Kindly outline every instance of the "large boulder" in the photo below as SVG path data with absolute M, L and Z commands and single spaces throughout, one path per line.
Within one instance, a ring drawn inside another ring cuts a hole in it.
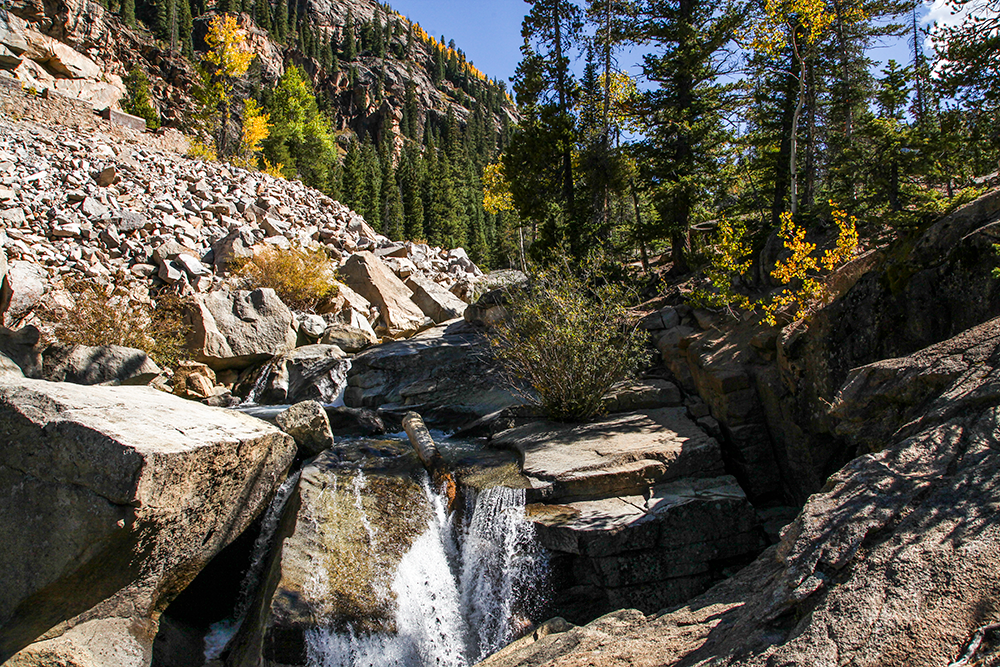
M 388 632 L 394 629 L 394 597 L 386 595 L 400 560 L 427 525 L 431 513 L 419 484 L 407 477 L 350 471 L 339 466 L 336 453 L 328 449 L 302 470 L 299 486 L 287 502 L 260 591 L 240 632 L 232 644 L 228 664 L 241 666 L 262 664 L 307 665 L 306 632 L 314 627 L 334 627 L 359 633 Z
M 141 376 L 151 379 L 160 373 L 160 369 L 144 351 L 138 349 L 114 345 L 93 347 L 81 345 L 52 345 L 45 349 L 43 367 L 44 379 L 56 382 L 69 382 L 86 385 L 92 385 L 110 382 L 119 383 Z
M 47 289 L 48 274 L 44 268 L 35 263 L 17 260 L 9 263 L 6 276 L 4 280 L 5 288 L 0 294 L 0 311 L 8 325 L 18 322 L 36 306 L 44 295 Z
M 203 406 L 145 387 L 87 387 L 71 384 L 20 379 L 0 389 L 0 515 L 0 589 L 0 662 L 16 654 L 14 665 L 148 665 L 159 614 L 213 556 L 245 530 L 267 503 L 295 457 L 294 440 L 266 423 L 241 414 Z
M 407 278 L 406 285 L 413 293 L 412 300 L 421 310 L 437 324 L 450 320 L 462 317 L 468 305 L 440 284 L 416 274 Z
M 292 405 L 286 410 L 276 415 L 275 422 L 282 430 L 294 438 L 301 451 L 307 456 L 313 456 L 332 446 L 334 442 L 329 419 L 323 406 L 315 401 L 305 401 Z
M 333 403 L 345 385 L 350 362 L 346 360 L 344 352 L 336 345 L 317 344 L 299 347 L 276 358 L 265 368 L 256 384 L 256 394 L 250 398 L 255 402 L 269 404 L 296 403 L 312 399 L 323 403 Z
M 427 421 L 443 427 L 462 425 L 521 403 L 521 399 L 508 386 L 489 357 L 487 341 L 479 334 L 463 329 L 464 323 L 436 326 L 407 340 L 393 342 L 367 349 L 354 357 L 348 376 L 344 400 L 348 407 L 417 410 Z
M 380 328 L 390 336 L 397 337 L 412 334 L 425 327 L 425 314 L 411 299 L 412 293 L 400 279 L 386 267 L 384 263 L 372 253 L 364 251 L 354 254 L 340 269 L 340 274 L 348 286 L 380 309 L 381 315 L 379 323 Z
M 294 315 L 270 288 L 259 288 L 252 291 L 232 291 L 223 289 L 203 295 L 196 295 L 185 317 L 192 330 L 188 337 L 188 345 L 196 359 L 217 370 L 242 369 L 293 349 L 298 337 L 294 327 Z
M 795 665 L 830 667 L 846 664 L 932 666 L 952 664 L 993 665 L 998 650 L 987 642 L 970 661 L 958 662 L 980 628 L 998 620 L 992 603 L 1000 594 L 996 570 L 1000 554 L 1000 528 L 995 518 L 1000 499 L 1000 455 L 996 435 L 1000 430 L 1000 319 L 995 319 L 907 357 L 881 361 L 851 371 L 829 415 L 842 435 L 863 449 L 878 443 L 881 451 L 860 456 L 831 477 L 782 534 L 782 540 L 736 576 L 677 609 L 648 618 L 634 611 L 620 612 L 587 626 L 544 638 L 488 664 L 573 667 L 593 664 L 593 654 L 613 640 L 614 654 L 602 651 L 601 665 Z

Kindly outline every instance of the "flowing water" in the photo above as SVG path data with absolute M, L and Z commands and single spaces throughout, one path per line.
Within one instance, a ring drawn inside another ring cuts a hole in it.
M 245 618 L 260 580 L 273 539 L 285 504 L 298 483 L 300 473 L 296 472 L 285 480 L 279 487 L 263 518 L 260 531 L 252 549 L 250 563 L 241 583 L 239 596 L 231 618 L 212 624 L 205 638 L 205 660 L 211 660 L 219 657 L 228 642 L 236 633 Z
M 534 545 L 532 524 L 524 517 L 525 491 L 499 487 L 487 489 L 471 500 L 465 527 L 456 527 L 443 497 L 424 482 L 424 494 L 430 510 L 429 524 L 403 556 L 385 593 L 395 599 L 395 633 L 358 633 L 351 629 L 335 631 L 336 619 L 325 619 L 327 624 L 307 632 L 308 663 L 310 667 L 466 667 L 504 646 L 522 629 L 540 597 L 538 591 L 547 570 L 547 560 L 541 549 Z M 377 536 L 358 499 L 357 504 L 372 547 L 377 548 Z M 360 472 L 353 480 L 359 499 L 365 480 Z

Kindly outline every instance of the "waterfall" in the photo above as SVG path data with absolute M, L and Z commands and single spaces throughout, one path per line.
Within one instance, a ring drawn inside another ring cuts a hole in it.
M 524 516 L 525 492 L 501 487 L 484 491 L 477 498 L 465 531 L 456 531 L 444 497 L 431 489 L 426 479 L 423 487 L 432 514 L 427 527 L 401 559 L 390 587 L 395 599 L 395 633 L 361 634 L 351 631 L 339 632 L 324 626 L 307 631 L 308 667 L 468 667 L 513 639 L 523 621 L 517 615 L 530 613 L 537 579 L 544 576 L 548 564 L 541 549 L 534 545 L 532 525 Z M 368 531 L 368 517 L 362 512 L 362 521 Z
M 296 471 L 279 486 L 263 518 L 260 531 L 253 546 L 250 563 L 243 577 L 233 615 L 228 619 L 212 624 L 205 638 L 205 648 L 204 653 L 206 661 L 218 658 L 231 638 L 235 635 L 246 616 L 261 578 L 271 544 L 279 523 L 283 509 L 298 482 L 300 473 Z
M 470 639 L 470 652 L 475 663 L 495 652 L 516 638 L 518 631 L 530 624 L 529 617 L 537 605 L 540 597 L 539 582 L 544 580 L 548 565 L 546 555 L 534 540 L 534 524 L 525 517 L 525 490 L 494 486 L 478 494 L 462 547 L 460 585 L 464 615 L 472 632 Z
M 262 367 L 261 372 L 255 380 L 251 389 L 244 400 L 240 405 L 243 406 L 252 406 L 257 404 L 257 401 L 266 387 L 271 374 L 275 367 L 276 363 L 274 358 Z

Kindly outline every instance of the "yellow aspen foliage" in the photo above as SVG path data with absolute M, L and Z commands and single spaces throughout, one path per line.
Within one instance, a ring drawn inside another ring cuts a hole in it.
M 242 133 L 238 155 L 234 156 L 233 163 L 243 168 L 252 169 L 256 168 L 258 155 L 262 149 L 260 145 L 270 134 L 271 125 L 269 121 L 270 115 L 264 112 L 254 98 L 248 98 L 245 104 Z
M 750 245 L 746 238 L 747 232 L 745 224 L 723 218 L 718 223 L 713 241 L 705 250 L 710 263 L 704 270 L 712 289 L 697 288 L 691 296 L 692 303 L 700 307 L 721 307 L 730 308 L 734 306 L 745 309 L 751 309 L 753 305 L 749 298 L 736 292 L 733 286 L 733 276 L 743 275 L 749 270 L 752 263 L 752 257 Z
M 834 271 L 854 257 L 859 243 L 855 218 L 836 208 L 831 200 L 832 217 L 839 230 L 836 244 L 820 256 L 816 256 L 816 244 L 807 241 L 805 228 L 797 226 L 790 212 L 782 214 L 779 235 L 789 256 L 777 263 L 771 275 L 784 286 L 778 293 L 754 301 L 736 291 L 733 286 L 733 277 L 747 274 L 752 264 L 752 256 L 745 226 L 739 222 L 722 219 L 717 226 L 714 238 L 706 250 L 708 265 L 704 270 L 711 289 L 698 288 L 693 292 L 690 300 L 696 307 L 736 307 L 748 310 L 760 310 L 769 325 L 777 325 L 779 313 L 794 305 L 790 313 L 793 320 L 801 319 L 814 305 L 827 302 L 830 295 L 822 271 Z
M 243 76 L 247 71 L 254 55 L 248 48 L 245 36 L 234 16 L 229 14 L 224 14 L 213 18 L 210 22 L 205 40 L 209 47 L 209 51 L 205 56 L 205 60 L 215 66 L 217 75 L 221 77 L 236 78 Z
M 817 275 L 820 267 L 831 272 L 854 257 L 858 246 L 858 238 L 855 218 L 836 208 L 831 200 L 832 216 L 839 230 L 836 245 L 825 251 L 821 258 L 814 257 L 815 244 L 807 242 L 805 229 L 795 225 L 792 215 L 787 212 L 783 214 L 779 237 L 783 239 L 786 249 L 791 251 L 791 256 L 778 262 L 771 276 L 786 286 L 768 302 L 761 303 L 765 321 L 772 325 L 776 325 L 778 312 L 793 305 L 792 320 L 800 319 L 814 305 L 828 302 L 829 294 L 825 281 Z M 797 280 L 802 282 L 798 287 L 787 286 Z
M 285 178 L 283 171 L 285 164 L 280 162 L 273 164 L 265 157 L 263 160 L 263 172 L 275 178 Z
M 498 162 L 485 166 L 482 181 L 484 197 L 483 206 L 487 212 L 494 214 L 504 211 L 510 211 L 514 210 L 513 200 L 509 183 L 504 172 L 502 163 Z

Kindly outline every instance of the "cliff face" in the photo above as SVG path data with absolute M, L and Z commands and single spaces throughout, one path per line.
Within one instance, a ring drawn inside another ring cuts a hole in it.
M 275 83 L 288 63 L 298 64 L 309 74 L 318 96 L 323 98 L 336 131 L 350 130 L 382 141 L 387 130 L 393 133 L 397 146 L 402 144 L 401 127 L 408 86 L 412 86 L 414 118 L 412 124 L 420 133 L 428 121 L 441 126 L 450 112 L 463 125 L 478 104 L 497 130 L 516 114 L 508 96 L 460 58 L 461 53 L 441 46 L 441 59 L 459 62 L 458 74 L 434 84 L 431 74 L 439 60 L 437 43 L 406 18 L 372 0 L 309 0 L 296 12 L 304 19 L 299 26 L 325 45 L 333 37 L 342 40 L 349 20 L 359 36 L 362 27 L 375 21 L 386 27 L 384 57 L 379 57 L 369 45 L 362 45 L 354 60 L 341 60 L 336 68 L 299 42 L 294 28 L 282 44 L 257 25 L 248 13 L 239 17 L 251 48 L 259 56 L 259 75 L 246 82 L 247 94 Z M 142 26 L 133 29 L 124 25 L 117 14 L 90 0 L 12 0 L 7 16 L 0 15 L 0 68 L 29 87 L 91 101 L 95 109 L 118 108 L 126 90 L 121 80 L 136 65 L 149 74 L 152 98 L 166 126 L 181 126 L 194 107 L 191 92 L 198 79 L 193 63 L 170 49 Z M 194 19 L 195 62 L 199 61 L 209 13 Z

